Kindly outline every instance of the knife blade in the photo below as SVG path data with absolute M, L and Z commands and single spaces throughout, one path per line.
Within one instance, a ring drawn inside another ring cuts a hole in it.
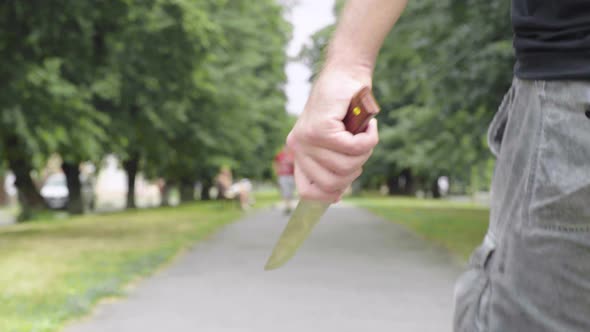
M 276 269 L 282 266 L 291 259 L 319 221 L 327 209 L 329 208 L 330 204 L 318 201 L 306 200 L 300 200 L 289 221 L 283 232 L 277 242 L 265 266 L 265 270 L 271 270 Z M 346 130 L 354 134 L 364 131 L 369 122 L 379 111 L 379 107 L 369 87 L 363 87 L 352 98 L 345 117 L 343 120 Z

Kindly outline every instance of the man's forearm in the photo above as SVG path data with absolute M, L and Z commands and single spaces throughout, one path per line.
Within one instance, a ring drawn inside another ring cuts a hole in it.
M 336 66 L 341 69 L 351 70 L 353 73 L 371 74 L 375 65 L 376 58 L 385 38 L 405 8 L 408 0 L 349 0 L 342 13 L 336 30 L 330 43 L 326 60 L 326 67 Z
M 340 199 L 344 191 L 362 172 L 362 167 L 370 156 L 378 141 L 378 130 L 376 120 L 371 120 L 363 133 L 353 135 L 346 131 L 343 121 L 352 98 L 362 87 L 370 84 L 377 55 L 386 36 L 405 8 L 407 0 L 349 0 L 340 18 L 339 23 L 330 43 L 324 68 L 315 81 L 304 110 L 287 138 L 287 144 L 294 151 L 295 163 L 295 181 L 301 198 L 307 200 L 316 200 L 326 202 L 335 202 Z

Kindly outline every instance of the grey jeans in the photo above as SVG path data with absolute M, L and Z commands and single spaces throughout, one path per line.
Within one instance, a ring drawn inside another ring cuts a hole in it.
M 284 199 L 288 199 L 290 200 L 294 198 L 295 184 L 294 176 L 292 175 L 281 175 L 278 179 L 279 184 L 282 198 Z
M 515 79 L 490 127 L 488 136 L 491 149 L 497 158 L 492 190 L 492 200 L 489 230 L 483 242 L 472 255 L 468 270 L 460 277 L 455 290 L 456 302 L 454 328 L 455 332 L 590 331 L 590 118 L 590 82 L 548 81 L 524 81 Z

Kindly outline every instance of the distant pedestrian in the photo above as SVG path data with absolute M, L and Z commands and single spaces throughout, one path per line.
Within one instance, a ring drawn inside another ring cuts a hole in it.
M 251 197 L 252 185 L 250 181 L 246 179 L 242 179 L 239 181 L 234 183 L 232 173 L 229 167 L 222 167 L 215 179 L 215 184 L 218 191 L 218 199 L 226 199 L 231 200 L 238 199 L 240 206 L 243 210 L 248 210 L 252 201 Z
M 292 209 L 292 203 L 294 196 L 295 185 L 294 174 L 294 157 L 292 152 L 289 147 L 284 147 L 275 157 L 273 165 L 277 176 L 282 198 L 284 201 L 286 214 L 290 213 Z

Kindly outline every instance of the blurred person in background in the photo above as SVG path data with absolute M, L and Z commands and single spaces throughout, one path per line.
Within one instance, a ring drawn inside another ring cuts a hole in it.
M 490 225 L 483 242 L 472 255 L 468 271 L 463 274 L 456 286 L 454 330 L 458 332 L 573 331 L 590 331 L 590 186 L 590 26 L 590 0 L 512 0 L 512 21 L 517 62 L 514 71 L 514 81 L 489 128 L 489 145 L 497 160 L 492 189 Z M 385 37 L 405 8 L 407 0 L 348 0 L 327 51 L 324 65 L 315 82 L 304 110 L 288 137 L 287 142 L 294 152 L 296 185 L 301 199 L 337 202 L 346 188 L 357 178 L 378 140 L 376 120 L 372 121 L 365 132 L 354 136 L 346 131 L 342 122 L 351 98 L 362 86 L 370 86 L 377 55 Z
M 242 179 L 234 184 L 232 173 L 229 167 L 223 166 L 215 179 L 215 185 L 218 191 L 218 199 L 227 199 L 231 200 L 236 199 L 238 200 L 242 209 L 245 210 L 249 209 L 251 202 L 251 197 L 252 185 L 250 181 L 246 179 Z
M 280 189 L 281 195 L 284 201 L 284 208 L 285 214 L 291 214 L 295 188 L 294 171 L 294 155 L 290 148 L 286 146 L 275 156 L 273 163 L 273 167 L 278 178 L 278 182 Z

